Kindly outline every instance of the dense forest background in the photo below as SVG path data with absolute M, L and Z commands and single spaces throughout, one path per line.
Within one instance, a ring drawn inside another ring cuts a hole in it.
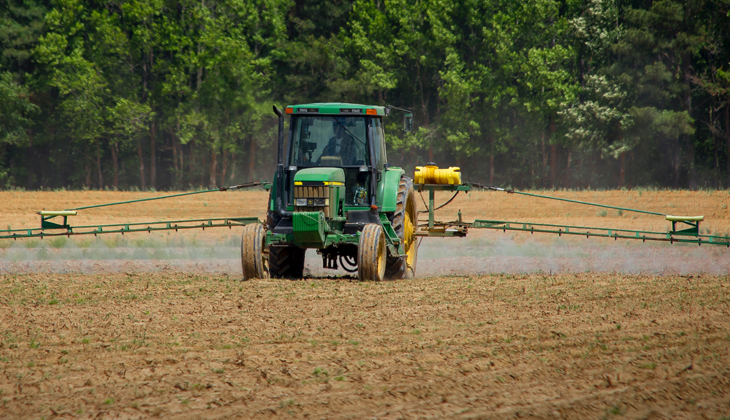
M 608 188 L 645 186 L 679 188 L 728 188 L 730 184 L 730 0 L 644 1 L 592 0 L 79 0 L 0 0 L 0 188 L 176 189 L 227 185 L 242 181 L 271 178 L 275 157 L 275 120 L 271 105 L 334 101 L 411 107 L 415 112 L 416 132 L 404 133 L 397 113 L 386 124 L 390 162 L 410 169 L 427 161 L 460 166 L 467 180 L 520 188 Z

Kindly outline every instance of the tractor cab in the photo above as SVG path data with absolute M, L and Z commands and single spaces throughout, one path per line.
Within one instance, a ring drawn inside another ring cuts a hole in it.
M 293 206 L 293 211 L 311 211 L 318 207 L 322 208 L 327 219 L 337 216 L 345 217 L 350 210 L 361 210 L 374 204 L 371 200 L 377 192 L 373 189 L 378 182 L 371 182 L 387 167 L 387 160 L 382 119 L 385 115 L 384 107 L 368 107 L 350 104 L 310 104 L 288 107 L 285 111 L 291 115 L 287 163 L 285 175 L 293 193 L 287 205 Z M 327 182 L 330 188 L 324 192 L 312 187 L 324 186 L 322 182 Z M 334 200 L 331 206 L 323 202 Z M 332 191 L 337 197 L 330 197 Z

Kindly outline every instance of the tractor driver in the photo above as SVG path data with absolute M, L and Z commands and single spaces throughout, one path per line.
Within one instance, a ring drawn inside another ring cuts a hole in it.
M 333 123 L 334 136 L 328 140 L 328 144 L 324 148 L 321 156 L 339 156 L 342 160 L 342 165 L 353 165 L 357 164 L 357 149 L 354 138 L 348 133 L 346 131 L 343 124 L 335 120 Z

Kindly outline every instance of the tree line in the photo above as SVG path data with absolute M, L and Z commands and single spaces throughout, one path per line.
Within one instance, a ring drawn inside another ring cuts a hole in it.
M 409 169 L 428 162 L 461 167 L 465 179 L 516 188 L 606 188 L 648 186 L 678 188 L 728 188 L 730 184 L 730 0 L 645 1 L 593 0 L 143 0 L 3 0 L 0 11 L 0 188 L 177 189 L 216 186 L 271 177 L 275 156 L 276 123 L 271 106 L 330 101 L 399 106 L 414 109 L 416 130 L 407 134 L 396 117 L 385 122 L 389 161 Z

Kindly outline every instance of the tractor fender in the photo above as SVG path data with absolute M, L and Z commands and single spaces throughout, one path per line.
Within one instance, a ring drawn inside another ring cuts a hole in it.
M 377 198 L 378 200 L 378 206 L 381 212 L 395 212 L 397 204 L 398 192 L 400 180 L 405 171 L 400 168 L 388 168 L 388 170 L 383 172 L 382 179 L 378 186 Z

